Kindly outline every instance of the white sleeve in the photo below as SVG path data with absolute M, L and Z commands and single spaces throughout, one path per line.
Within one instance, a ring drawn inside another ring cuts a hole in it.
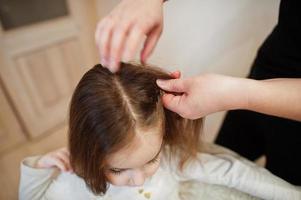
M 301 189 L 279 178 L 271 173 L 267 170 L 258 166 L 251 162 L 244 159 L 240 159 L 233 155 L 227 154 L 217 154 L 213 155 L 204 153 L 199 153 L 196 161 L 192 161 L 186 165 L 181 173 L 177 172 L 177 177 L 181 180 L 190 180 L 192 179 L 210 184 L 223 185 L 246 193 L 262 199 L 268 199 L 281 200 L 285 199 L 296 200 L 301 200 Z
M 87 187 L 83 179 L 79 178 L 76 174 L 70 173 L 62 173 L 59 169 L 55 168 L 43 169 L 35 168 L 36 163 L 40 157 L 38 156 L 33 157 L 29 157 L 23 160 L 21 164 L 21 175 L 19 189 L 19 200 L 57 200 L 61 199 L 68 200 L 96 199 L 96 197 L 100 200 L 104 197 L 94 195 Z
M 33 168 L 36 162 L 39 158 L 40 157 L 36 156 L 34 157 L 29 157 L 25 159 L 21 162 L 21 173 L 19 189 L 19 199 L 22 200 L 42 200 L 46 198 L 44 196 L 52 181 L 55 175 L 59 171 L 54 168 L 48 169 L 41 169 Z

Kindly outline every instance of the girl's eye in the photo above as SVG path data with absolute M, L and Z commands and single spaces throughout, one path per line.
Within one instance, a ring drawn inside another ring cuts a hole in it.
M 159 161 L 159 160 L 160 159 L 156 158 L 152 160 L 147 163 L 148 164 L 153 164 Z
M 111 170 L 110 168 L 110 172 L 116 175 L 120 175 L 121 173 L 125 171 L 126 170 L 121 170 L 112 168 Z M 159 161 L 158 157 L 148 162 L 147 164 L 153 164 L 158 162 Z
M 110 170 L 113 174 L 120 175 L 123 171 L 124 170 L 111 169 Z

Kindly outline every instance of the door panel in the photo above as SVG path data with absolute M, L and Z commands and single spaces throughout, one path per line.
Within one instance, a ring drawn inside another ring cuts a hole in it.
M 3 151 L 20 143 L 25 141 L 26 139 L 17 119 L 15 116 L 13 111 L 10 106 L 2 87 L 0 85 L 0 156 Z
M 47 132 L 53 128 L 65 122 L 69 105 L 70 98 L 76 84 L 84 72 L 93 65 L 97 61 L 94 40 L 94 26 L 96 22 L 94 1 L 74 0 L 68 2 L 70 14 L 64 17 L 7 31 L 2 31 L 0 37 L 2 57 L 0 75 L 17 111 L 30 137 L 35 137 Z

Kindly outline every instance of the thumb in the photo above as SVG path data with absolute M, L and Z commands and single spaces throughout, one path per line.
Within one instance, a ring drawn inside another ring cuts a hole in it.
M 163 105 L 168 109 L 179 114 L 179 115 L 183 116 L 184 112 L 182 111 L 186 110 L 183 108 L 186 106 L 185 103 L 185 94 L 181 95 L 175 95 L 168 93 L 167 93 L 162 96 Z
M 181 93 L 186 92 L 185 83 L 184 85 L 184 80 L 182 79 L 172 79 L 166 80 L 158 79 L 156 82 L 159 87 L 164 90 L 170 92 L 174 92 Z

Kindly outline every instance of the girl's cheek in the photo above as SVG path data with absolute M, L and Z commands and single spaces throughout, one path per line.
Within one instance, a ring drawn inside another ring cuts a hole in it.
M 128 185 L 130 175 L 126 172 L 122 172 L 124 173 L 117 175 L 109 173 L 106 175 L 109 183 L 110 183 L 117 186 L 124 186 Z M 144 168 L 145 179 L 150 177 L 154 175 L 158 169 L 160 165 L 160 159 L 159 161 L 153 164 L 149 165 Z
M 128 176 L 121 174 L 120 175 L 108 174 L 107 176 L 108 182 L 114 185 L 119 186 L 123 186 L 127 185 L 128 181 Z
M 157 171 L 160 165 L 160 162 L 158 162 L 154 163 L 155 164 L 149 166 L 145 168 L 145 175 L 148 177 L 146 178 L 153 176 Z

